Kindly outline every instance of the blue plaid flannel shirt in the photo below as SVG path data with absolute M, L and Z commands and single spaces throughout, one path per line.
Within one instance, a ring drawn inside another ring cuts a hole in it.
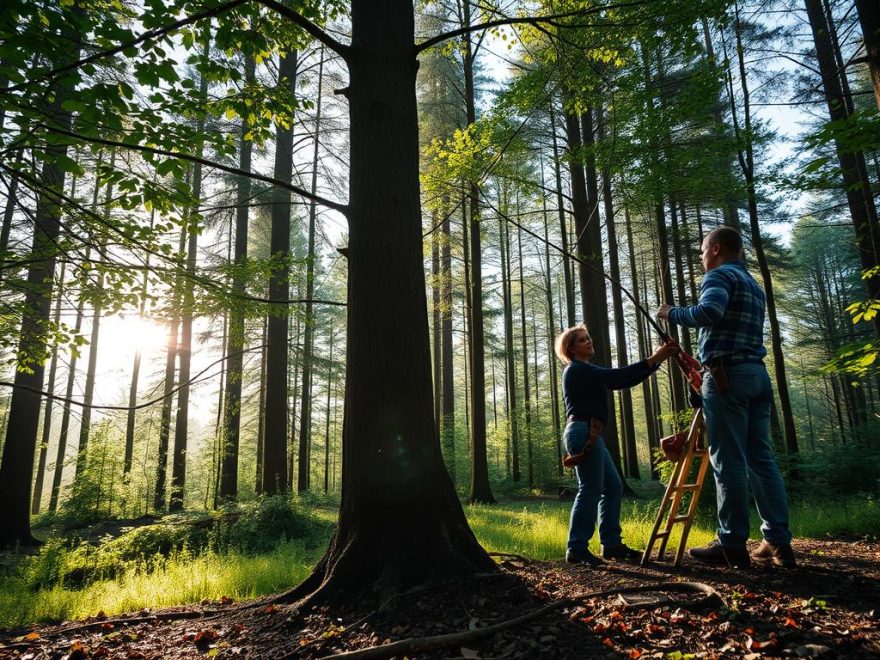
M 722 358 L 726 364 L 761 361 L 767 354 L 763 341 L 764 314 L 766 298 L 763 291 L 741 261 L 730 261 L 707 272 L 702 281 L 699 300 L 696 305 L 688 307 L 674 307 L 669 312 L 668 319 L 670 323 L 682 326 L 699 328 L 698 343 L 698 358 L 705 364 Z

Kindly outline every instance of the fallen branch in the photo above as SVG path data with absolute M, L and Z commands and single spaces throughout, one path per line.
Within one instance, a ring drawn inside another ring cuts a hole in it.
M 529 613 L 485 628 L 471 631 L 447 634 L 429 637 L 409 638 L 388 644 L 326 656 L 327 660 L 340 659 L 371 659 L 410 656 L 417 653 L 466 644 L 483 638 L 492 636 L 501 631 L 514 627 L 552 611 L 581 602 L 585 599 L 630 593 L 654 591 L 672 591 L 704 594 L 701 598 L 691 602 L 677 604 L 681 608 L 699 608 L 714 604 L 724 604 L 723 599 L 715 589 L 708 585 L 696 582 L 682 582 L 680 583 L 662 583 L 591 592 L 553 602 Z

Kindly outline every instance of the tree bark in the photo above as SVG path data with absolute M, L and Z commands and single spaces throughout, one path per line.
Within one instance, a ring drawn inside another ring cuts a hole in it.
M 868 270 L 880 266 L 880 227 L 869 181 L 864 176 L 866 169 L 863 152 L 850 152 L 835 141 L 836 152 L 842 173 L 844 188 L 856 235 L 856 241 L 863 270 Z M 838 72 L 834 57 L 829 25 L 826 19 L 821 0 L 805 0 L 805 6 L 813 35 L 817 58 L 822 79 L 822 85 L 831 120 L 843 122 L 849 118 L 840 76 L 846 72 Z M 864 279 L 869 296 L 874 299 L 880 298 L 880 275 Z M 880 337 L 880 314 L 874 318 L 875 333 Z
M 630 478 L 640 478 L 633 417 L 631 389 L 627 388 L 620 391 L 622 428 L 623 466 L 625 475 Z M 610 171 L 606 167 L 602 172 L 602 181 L 606 231 L 608 239 L 609 265 L 610 275 L 615 282 L 620 282 L 619 250 L 616 231 L 611 179 Z M 615 334 L 618 367 L 623 368 L 629 364 L 622 294 L 619 286 L 612 286 L 612 303 L 614 316 Z M 605 140 L 604 123 L 601 110 L 597 109 L 600 139 Z
M 863 35 L 863 39 L 866 50 L 866 55 L 878 109 L 880 109 L 880 4 L 873 0 L 855 0 Z
M 506 377 L 506 388 L 507 392 L 509 433 L 511 453 L 511 480 L 518 483 L 521 479 L 519 445 L 519 417 L 512 314 L 512 296 L 509 235 L 509 227 L 502 218 L 499 222 L 499 233 L 501 244 L 501 254 L 503 309 L 505 337 Z
M 553 150 L 553 158 L 557 203 L 559 219 L 561 248 L 565 254 L 569 254 L 568 229 L 566 219 L 566 206 L 563 193 L 561 173 L 561 161 L 558 146 L 556 123 L 556 114 L 554 106 L 551 104 L 549 112 L 551 127 L 551 134 Z M 563 258 L 563 267 L 567 321 L 567 327 L 573 327 L 576 323 L 574 286 L 570 260 Z
M 46 325 L 50 318 L 57 245 L 60 228 L 61 209 L 56 198 L 50 191 L 63 191 L 65 174 L 55 160 L 67 155 L 67 144 L 47 144 L 45 149 L 48 157 L 41 170 L 41 184 L 46 188 L 38 193 L 30 255 L 32 260 L 27 275 L 27 284 L 17 354 L 18 364 L 16 368 L 0 468 L 0 500 L 4 505 L 0 510 L 0 548 L 15 545 L 31 545 L 35 543 L 30 527 L 31 488 L 40 412 L 40 395 L 35 393 L 42 390 L 44 378 L 44 364 L 42 356 L 46 339 Z M 52 124 L 69 130 L 72 123 L 71 113 L 61 107 L 73 91 L 70 77 L 61 77 L 52 84 L 51 101 L 46 109 Z M 57 64 L 79 60 L 82 35 L 75 32 L 75 22 L 66 22 Z M 80 8 L 73 7 L 70 12 L 83 12 Z
M 736 12 L 735 28 L 740 76 L 743 99 L 744 133 L 740 136 L 744 143 L 745 154 L 740 153 L 740 162 L 747 186 L 749 215 L 752 238 L 752 244 L 762 277 L 767 304 L 767 310 L 771 331 L 771 342 L 777 385 L 777 391 L 781 404 L 786 447 L 789 454 L 796 454 L 798 450 L 797 433 L 789 395 L 785 361 L 782 349 L 782 338 L 776 308 L 772 277 L 764 250 L 760 229 L 758 214 L 749 90 L 746 74 L 738 8 Z M 731 109 L 735 128 L 738 124 L 737 114 L 731 79 Z
M 297 492 L 301 493 L 310 488 L 309 446 L 311 434 L 311 380 L 313 356 L 313 339 L 315 322 L 312 299 L 314 295 L 314 275 L 316 259 L 315 239 L 316 203 L 311 201 L 309 211 L 308 240 L 308 252 L 306 260 L 306 295 L 302 362 L 303 382 L 301 393 L 299 440 L 299 460 L 297 480 Z M 318 81 L 311 187 L 311 192 L 315 194 L 317 187 L 317 177 L 322 101 L 324 54 L 322 47 L 319 64 Z
M 479 197 L 479 190 L 476 182 L 470 182 L 468 195 L 470 235 L 470 281 L 469 320 L 471 395 L 470 401 L 471 471 L 471 482 L 469 498 L 470 503 L 494 503 L 495 499 L 491 491 L 488 473 L 486 422 L 485 343 L 483 308 L 482 257 L 482 244 Z M 474 53 L 469 33 L 463 37 L 466 119 L 469 127 L 476 122 L 474 79 Z M 463 25 L 471 26 L 471 4 L 466 0 L 463 4 Z
M 40 514 L 43 487 L 51 429 L 53 406 L 55 400 L 51 397 L 47 397 L 43 417 L 43 422 L 38 464 L 33 490 L 31 509 L 31 515 Z M 60 321 L 61 304 L 63 297 L 65 270 L 66 262 L 62 261 L 58 279 L 59 286 L 56 298 L 53 322 L 57 327 Z M 47 386 L 47 391 L 50 395 L 54 395 L 58 358 L 58 347 L 53 350 L 50 364 L 49 379 Z
M 223 501 L 236 500 L 238 493 L 238 470 L 241 418 L 243 363 L 245 340 L 245 319 L 243 298 L 246 288 L 246 268 L 248 257 L 249 211 L 251 192 L 251 180 L 243 175 L 236 180 L 236 193 L 237 203 L 235 219 L 235 236 L 233 260 L 234 267 L 232 281 L 233 303 L 229 311 L 229 333 L 227 341 L 223 424 L 221 438 L 219 499 Z M 251 127 L 247 119 L 243 118 L 240 131 L 238 168 L 246 173 L 251 170 L 253 142 L 247 137 Z M 248 55 L 245 59 L 245 83 L 252 83 L 255 73 L 255 60 Z
M 442 397 L 442 406 L 440 422 L 440 432 L 442 439 L 443 453 L 451 481 L 455 484 L 456 480 L 455 425 L 455 409 L 453 335 L 452 261 L 451 256 L 451 221 L 447 213 L 441 228 L 442 243 L 441 252 L 441 323 Z
M 343 486 L 338 528 L 329 549 L 311 577 L 290 595 L 295 598 L 312 592 L 312 598 L 350 598 L 371 586 L 379 598 L 422 584 L 497 569 L 471 532 L 444 466 L 440 449 L 434 442 L 426 288 L 423 264 L 418 170 L 419 166 L 413 4 L 404 0 L 352 0 L 352 46 L 348 59 L 351 135 L 349 223 L 349 269 L 346 404 L 343 437 Z
M 272 301 L 277 301 L 268 321 L 267 342 L 267 366 L 264 455 L 264 467 L 262 477 L 262 493 L 270 495 L 277 494 L 286 490 L 288 481 L 287 458 L 288 416 L 287 392 L 288 378 L 288 310 L 285 302 L 289 296 L 289 256 L 291 203 L 289 191 L 276 189 L 272 192 L 274 201 L 271 216 L 271 255 L 278 260 L 269 282 L 269 296 Z M 292 178 L 293 124 L 286 128 L 279 125 L 276 129 L 276 148 L 274 168 L 274 179 L 288 183 Z M 292 94 L 295 89 L 297 70 L 297 51 L 292 51 L 282 56 L 279 67 L 279 85 L 286 85 Z

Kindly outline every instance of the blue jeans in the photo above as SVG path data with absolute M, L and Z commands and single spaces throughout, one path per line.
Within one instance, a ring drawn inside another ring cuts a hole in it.
M 703 405 L 711 464 L 717 488 L 718 537 L 723 547 L 744 548 L 749 535 L 749 480 L 755 480 L 752 490 L 755 497 L 758 513 L 762 521 L 761 532 L 766 541 L 775 544 L 787 544 L 791 541 L 785 486 L 769 441 L 770 415 L 773 394 L 769 376 L 763 363 L 748 363 L 725 367 L 730 390 L 723 394 L 717 391 L 713 377 L 708 373 L 702 387 Z
M 594 532 L 598 516 L 600 541 L 603 546 L 612 547 L 621 544 L 620 512 L 623 487 L 603 438 L 598 437 L 592 449 L 575 468 L 578 481 L 578 489 L 571 512 L 569 534 L 567 546 L 568 551 L 581 554 L 587 550 L 587 545 Z M 586 444 L 590 428 L 587 422 L 568 422 L 562 439 L 567 452 L 572 455 L 580 452 Z

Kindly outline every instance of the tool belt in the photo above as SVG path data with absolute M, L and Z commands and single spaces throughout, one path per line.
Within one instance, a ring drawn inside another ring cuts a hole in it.
M 594 446 L 597 438 L 600 436 L 603 429 L 603 424 L 596 418 L 573 415 L 567 417 L 567 422 L 585 422 L 590 424 L 590 430 L 588 438 L 581 452 L 572 455 L 566 454 L 562 462 L 563 466 L 568 467 L 573 467 L 581 463 Z
M 726 368 L 742 364 L 757 363 L 763 363 L 763 360 L 755 358 L 750 358 L 735 360 L 735 356 L 723 356 L 718 358 L 714 358 L 704 363 L 705 368 L 711 373 L 717 392 L 721 394 L 726 394 L 729 390 L 729 382 Z

